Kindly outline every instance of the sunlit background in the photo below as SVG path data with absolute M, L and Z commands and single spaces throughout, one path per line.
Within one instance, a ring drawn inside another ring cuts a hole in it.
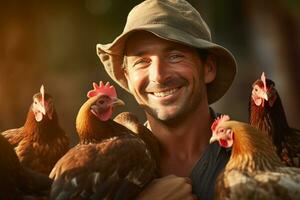
M 110 81 L 97 57 L 95 45 L 99 43 L 109 43 L 122 32 L 128 11 L 142 0 L 113 0 L 49 1 L 31 1 L 9 1 L 5 3 L 1 1 L 0 12 L 0 131 L 21 126 L 24 124 L 29 107 L 32 101 L 32 95 L 39 91 L 40 85 L 44 84 L 46 91 L 54 96 L 55 106 L 62 126 L 73 140 L 74 144 L 77 140 L 75 130 L 75 118 L 80 107 L 86 99 L 86 93 L 92 87 L 92 82 L 101 80 Z M 211 105 L 216 111 L 226 113 L 239 120 L 247 121 L 248 111 L 248 100 L 251 90 L 251 85 L 264 71 L 267 77 L 275 81 L 283 102 L 290 125 L 299 129 L 300 95 L 300 1 L 294 0 L 243 0 L 219 1 L 189 0 L 190 3 L 197 8 L 211 29 L 213 40 L 229 49 L 236 57 L 239 69 L 235 80 L 230 90 L 219 102 Z M 116 111 L 118 112 L 128 110 L 138 114 L 142 122 L 145 119 L 143 113 L 138 107 L 132 96 L 117 87 L 120 96 L 128 104 L 123 108 Z

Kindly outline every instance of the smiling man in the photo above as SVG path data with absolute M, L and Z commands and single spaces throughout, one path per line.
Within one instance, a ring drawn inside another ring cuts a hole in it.
M 147 118 L 147 126 L 157 138 L 162 146 L 160 169 L 162 178 L 154 180 L 140 195 L 138 199 L 192 199 L 196 196 L 200 199 L 212 199 L 216 177 L 228 161 L 230 153 L 214 144 L 209 145 L 209 139 L 211 135 L 210 126 L 216 116 L 209 105 L 220 99 L 226 92 L 232 83 L 236 72 L 236 65 L 235 60 L 231 53 L 223 47 L 212 42 L 210 32 L 208 27 L 199 14 L 189 3 L 183 0 L 146 0 L 132 9 L 128 16 L 123 33 L 111 43 L 105 45 L 97 44 L 97 52 L 108 74 L 122 87 L 134 95 L 135 99 L 144 110 Z

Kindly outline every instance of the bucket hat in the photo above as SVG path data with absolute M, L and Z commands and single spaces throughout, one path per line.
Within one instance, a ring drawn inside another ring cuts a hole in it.
M 124 50 L 128 36 L 134 32 L 139 31 L 148 31 L 163 39 L 183 44 L 189 46 L 201 49 L 207 49 L 210 53 L 214 54 L 217 60 L 217 71 L 215 80 L 208 84 L 207 85 L 207 91 L 208 103 L 211 104 L 217 101 L 224 95 L 231 85 L 234 79 L 236 72 L 236 61 L 232 54 L 225 48 L 217 44 L 212 42 L 211 36 L 209 28 L 197 10 L 186 1 L 184 0 L 146 0 L 134 7 L 128 15 L 126 24 L 123 31 L 112 43 L 106 44 L 96 44 L 97 54 L 110 77 L 122 87 L 129 92 L 128 85 L 122 67 L 124 56 Z

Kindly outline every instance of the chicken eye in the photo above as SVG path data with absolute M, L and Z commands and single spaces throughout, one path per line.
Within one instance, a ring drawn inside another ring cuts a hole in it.
M 224 128 L 220 128 L 218 132 L 219 133 L 224 133 Z
M 257 91 L 259 90 L 258 85 L 255 85 L 254 87 L 254 91 L 258 92 Z
M 256 84 L 253 88 L 253 92 L 256 93 L 258 93 L 260 89 L 261 88 L 257 85 Z

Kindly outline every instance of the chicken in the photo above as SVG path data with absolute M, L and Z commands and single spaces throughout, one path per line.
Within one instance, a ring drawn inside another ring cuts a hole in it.
M 289 127 L 284 110 L 280 97 L 275 87 L 275 83 L 271 80 L 265 77 L 264 73 L 262 73 L 261 78 L 257 80 L 253 83 L 252 95 L 249 101 L 249 123 L 262 131 L 269 136 L 276 148 L 276 152 L 283 162 L 288 166 L 300 167 L 300 131 Z
M 105 84 L 101 82 L 99 85 L 93 83 L 94 89 L 89 91 L 87 95 L 89 99 L 81 106 L 76 119 L 76 129 L 78 133 L 80 141 L 77 145 L 69 150 L 57 163 L 49 176 L 54 179 L 51 192 L 50 199 L 54 200 L 75 199 L 133 199 L 140 192 L 142 188 L 156 176 L 157 167 L 156 162 L 148 149 L 144 141 L 126 127 L 112 120 L 111 118 L 114 106 L 121 105 L 125 103 L 119 99 L 118 100 L 115 88 L 108 83 Z
M 300 196 L 300 168 L 289 167 L 285 166 L 280 160 L 272 146 L 271 140 L 258 129 L 246 123 L 235 121 L 230 121 L 228 116 L 222 116 L 213 123 L 211 128 L 213 133 L 209 143 L 217 141 L 222 148 L 232 148 L 231 152 L 231 156 L 223 171 L 217 179 L 215 190 L 215 199 L 238 200 L 244 200 L 248 199 L 263 200 L 268 199 L 277 200 L 281 199 L 298 200 Z
M 21 165 L 15 152 L 13 148 L 9 142 L 1 135 L 0 136 L 0 178 L 1 176 L 0 185 L 0 199 L 10 200 L 25 199 L 30 197 L 32 199 L 37 199 L 37 198 L 41 199 L 47 195 L 47 190 L 50 190 L 50 188 L 52 181 L 45 175 L 32 171 Z
M 11 129 L 3 132 L 2 134 L 13 146 L 22 165 L 26 166 L 31 169 L 48 175 L 59 158 L 65 154 L 69 148 L 69 139 L 59 124 L 57 114 L 54 107 L 52 97 L 48 94 L 44 92 L 44 86 L 42 85 L 39 92 L 33 96 L 33 102 L 30 107 L 24 126 L 16 129 Z

